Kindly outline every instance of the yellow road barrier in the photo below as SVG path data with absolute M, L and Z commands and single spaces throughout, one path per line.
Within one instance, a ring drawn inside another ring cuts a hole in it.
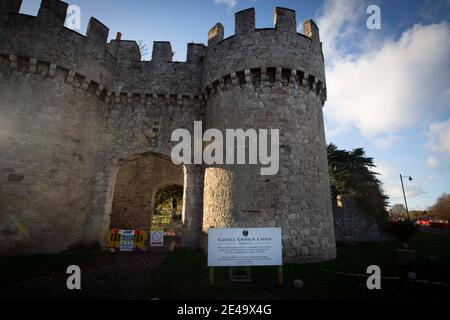
M 144 230 L 135 230 L 134 239 L 134 249 L 138 249 L 144 251 L 146 251 L 149 238 L 148 232 Z M 120 248 L 121 235 L 120 234 L 120 229 L 112 229 L 108 231 L 107 238 L 107 244 L 108 248 L 111 248 L 119 250 Z

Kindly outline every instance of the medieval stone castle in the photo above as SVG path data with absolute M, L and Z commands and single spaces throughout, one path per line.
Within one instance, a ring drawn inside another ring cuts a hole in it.
M 275 8 L 274 28 L 256 29 L 254 8 L 235 13 L 235 34 L 224 39 L 224 28 L 219 22 L 208 32 L 208 45 L 188 43 L 186 62 L 173 62 L 171 43 L 163 41 L 154 42 L 151 61 L 142 61 L 138 43 L 118 38 L 107 43 L 109 29 L 92 17 L 85 36 L 64 27 L 67 4 L 58 0 L 43 0 L 37 16 L 19 14 L 22 0 L 1 0 L 0 5 L 0 253 L 5 254 L 40 252 L 58 252 L 80 243 L 104 242 L 106 232 L 112 227 L 129 228 L 149 228 L 153 197 L 159 188 L 173 184 L 183 186 L 182 245 L 189 248 L 203 248 L 209 227 L 262 227 L 277 226 L 282 228 L 284 257 L 291 260 L 314 261 L 333 259 L 336 254 L 322 108 L 326 99 L 324 62 L 318 28 L 312 20 L 305 21 L 303 34 L 298 33 L 295 12 L 284 8 Z M 280 170 L 275 176 L 261 176 L 256 165 L 175 165 L 170 161 L 172 132 L 178 128 L 192 129 L 195 121 L 203 121 L 203 128 L 280 129 Z

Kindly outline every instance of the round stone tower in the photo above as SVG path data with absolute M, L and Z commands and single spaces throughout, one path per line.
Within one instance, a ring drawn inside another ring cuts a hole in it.
M 227 129 L 279 129 L 279 172 L 274 175 L 261 175 L 261 164 L 210 165 L 205 170 L 203 228 L 205 233 L 212 227 L 282 227 L 283 255 L 289 260 L 308 262 L 333 259 L 336 255 L 322 108 L 326 99 L 324 63 L 318 28 L 312 20 L 304 21 L 304 34 L 298 34 L 295 11 L 276 7 L 274 15 L 274 29 L 255 29 L 255 9 L 248 9 L 235 14 L 235 35 L 225 39 L 223 26 L 219 23 L 210 30 L 204 68 L 203 85 L 207 99 L 205 111 L 205 129 L 216 128 L 225 133 Z
M 113 61 L 112 55 L 106 52 L 108 29 L 94 18 L 90 19 L 86 37 L 64 27 L 68 4 L 55 0 L 43 0 L 37 16 L 18 14 L 22 0 L 3 0 L 0 5 L 0 158 L 2 177 L 0 185 L 0 225 L 2 242 L 0 252 L 10 254 L 37 252 L 58 252 L 81 240 L 95 189 L 94 185 L 95 159 L 98 147 L 93 142 L 98 134 L 98 110 L 104 103 L 97 97 L 104 94 L 102 85 L 110 86 Z

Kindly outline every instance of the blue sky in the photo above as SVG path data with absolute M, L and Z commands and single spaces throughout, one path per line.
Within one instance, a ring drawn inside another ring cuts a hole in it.
M 96 0 L 68 0 L 69 4 L 78 5 L 81 9 L 81 28 L 79 32 L 84 34 L 90 17 L 94 16 L 110 28 L 110 39 L 119 31 L 123 34 L 122 39 L 143 40 L 147 45 L 151 56 L 152 41 L 163 40 L 171 41 L 176 60 L 185 61 L 187 42 L 207 43 L 207 30 L 217 22 L 221 22 L 225 27 L 225 36 L 233 35 L 234 31 L 234 12 L 250 7 L 256 7 L 256 23 L 258 28 L 273 27 L 273 10 L 276 5 L 296 9 L 299 26 L 306 19 L 312 18 L 319 24 L 327 68 L 328 100 L 324 108 L 327 141 L 346 149 L 364 147 L 369 156 L 374 157 L 386 192 L 390 197 L 391 204 L 403 203 L 399 174 L 410 175 L 415 179 L 405 185 L 409 207 L 413 209 L 427 209 L 442 192 L 450 192 L 450 0 L 368 0 L 290 0 L 280 1 L 258 0 Z M 366 10 L 369 4 L 377 4 L 381 10 L 381 30 L 369 30 L 366 26 Z M 39 0 L 24 0 L 22 12 L 35 15 L 39 6 Z

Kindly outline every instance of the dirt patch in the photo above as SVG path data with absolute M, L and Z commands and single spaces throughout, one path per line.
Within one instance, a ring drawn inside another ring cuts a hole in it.
M 0 299 L 55 299 L 59 300 L 72 299 L 100 299 L 104 300 L 125 299 L 148 299 L 152 297 L 145 297 L 145 289 L 148 288 L 151 274 L 154 269 L 159 266 L 167 254 L 167 249 L 155 249 L 150 252 L 142 253 L 105 253 L 89 261 L 84 262 L 79 265 L 81 269 L 81 290 L 68 290 L 66 284 L 68 276 L 63 270 L 35 278 L 26 280 L 3 286 L 0 290 Z

